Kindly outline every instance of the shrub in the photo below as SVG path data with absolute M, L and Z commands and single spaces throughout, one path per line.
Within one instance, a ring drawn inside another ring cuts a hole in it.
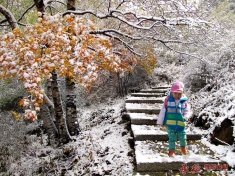
M 22 111 L 22 107 L 19 106 L 18 102 L 22 97 L 25 93 L 25 89 L 23 87 L 22 83 L 19 82 L 15 80 L 11 79 L 12 80 L 0 81 L 0 112 L 3 111 L 8 111 L 13 110 L 18 111 Z

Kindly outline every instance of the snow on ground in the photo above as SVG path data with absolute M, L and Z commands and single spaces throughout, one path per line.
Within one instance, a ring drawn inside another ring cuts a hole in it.
M 222 160 L 226 162 L 230 167 L 234 167 L 235 165 L 235 152 L 233 152 L 231 151 L 235 148 L 231 146 L 222 145 L 218 145 L 218 146 L 212 144 L 207 140 L 209 139 L 204 138 L 200 141 L 202 141 L 202 143 L 209 147 L 209 148 L 217 154 L 217 158 L 218 157 Z M 234 173 L 235 175 L 235 172 Z
M 57 149 L 47 146 L 46 138 L 41 138 L 33 135 L 28 137 L 30 143 L 24 152 L 22 150 L 22 158 L 16 161 L 12 159 L 8 172 L 14 175 L 41 175 L 45 174 L 52 175 L 59 175 L 63 173 L 66 176 L 79 175 L 92 175 L 101 176 L 105 175 L 120 176 L 131 176 L 140 173 L 134 173 L 134 152 L 130 147 L 128 143 L 130 136 L 127 125 L 126 123 L 122 122 L 121 115 L 121 111 L 123 110 L 125 101 L 124 99 L 119 99 L 112 101 L 108 101 L 106 104 L 92 105 L 81 110 L 80 122 L 81 134 L 74 139 L 76 140 Z M 206 137 L 200 141 L 218 155 L 214 157 L 219 158 L 228 163 L 230 167 L 235 167 L 235 152 L 231 151 L 235 148 L 231 146 L 224 146 L 220 145 L 216 146 L 210 143 Z M 194 133 L 209 134 L 210 131 L 204 131 L 199 128 L 195 128 L 189 125 L 189 129 L 193 129 Z M 165 152 L 161 152 L 158 156 L 165 156 L 162 161 L 170 161 Z M 190 159 L 204 159 L 197 157 L 199 156 L 191 152 Z M 145 154 L 149 152 L 148 148 L 142 148 L 141 152 Z M 156 133 L 154 128 L 147 131 L 150 133 Z M 166 146 L 159 146 L 160 149 L 166 150 Z M 235 175 L 235 171 L 231 170 L 230 175 Z M 222 114 L 227 114 L 224 110 Z M 135 129 L 140 131 L 145 129 Z M 185 158 L 176 158 L 182 160 Z M 211 110 L 214 107 L 210 106 Z
M 133 158 L 133 152 L 128 143 L 130 136 L 126 123 L 122 121 L 121 115 L 124 105 L 124 99 L 117 99 L 119 100 L 110 101 L 105 104 L 94 105 L 81 109 L 80 111 L 82 115 L 79 118 L 81 131 L 79 136 L 75 137 L 75 140 L 65 145 L 58 148 L 54 148 L 47 145 L 47 139 L 44 135 L 42 138 L 35 135 L 28 136 L 28 140 L 30 142 L 23 152 L 20 159 L 12 159 L 9 163 L 7 172 L 15 176 L 26 175 L 24 176 L 33 175 L 47 175 L 82 176 L 80 175 L 89 176 L 93 175 L 98 176 L 108 175 L 117 176 L 125 175 L 126 176 L 132 176 L 134 171 Z M 4 175 L 5 173 L 0 173 Z

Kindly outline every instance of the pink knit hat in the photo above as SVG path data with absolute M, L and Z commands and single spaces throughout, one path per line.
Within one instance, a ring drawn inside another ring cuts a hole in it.
M 173 84 L 171 88 L 171 92 L 182 93 L 184 89 L 184 84 L 181 82 L 178 81 L 174 83 Z

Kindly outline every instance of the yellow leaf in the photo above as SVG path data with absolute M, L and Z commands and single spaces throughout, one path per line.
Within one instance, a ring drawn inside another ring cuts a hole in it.
M 23 117 L 21 115 L 20 116 L 18 112 L 14 111 L 10 111 L 15 119 L 19 120 L 23 120 Z

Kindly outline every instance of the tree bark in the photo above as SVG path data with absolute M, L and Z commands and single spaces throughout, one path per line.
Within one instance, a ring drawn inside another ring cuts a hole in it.
M 12 13 L 10 11 L 0 4 L 0 13 L 2 13 L 3 14 L 10 25 L 12 29 L 12 30 L 19 27 L 18 26 L 18 25 L 16 20 Z
M 53 118 L 51 115 L 50 110 L 46 104 L 44 103 L 41 107 L 40 113 L 39 116 L 43 121 L 43 126 L 48 136 L 48 140 L 49 142 L 48 144 L 52 146 L 57 146 L 57 142 L 56 140 L 58 136 L 58 130 L 55 125 Z
M 126 74 L 125 73 L 124 77 L 120 77 L 120 76 L 119 72 L 117 75 L 118 79 L 118 91 L 119 95 L 123 96 L 127 95 L 128 91 L 127 90 L 127 86 L 129 74 L 128 75 Z
M 48 93 L 52 92 L 51 93 L 51 95 L 53 100 L 54 106 L 54 110 L 50 109 L 47 108 L 49 107 L 42 107 L 44 111 L 42 114 L 43 117 L 42 117 L 46 123 L 45 125 L 49 127 L 46 127 L 51 129 L 49 130 L 52 131 L 50 124 L 49 126 L 50 121 L 53 125 L 54 122 L 50 120 L 52 120 L 53 116 L 55 117 L 56 133 L 55 137 L 58 137 L 59 141 L 58 142 L 63 144 L 68 143 L 70 139 L 70 135 L 67 126 L 66 116 L 65 118 L 64 115 L 60 95 L 60 93 L 57 80 L 57 75 L 56 73 L 52 73 L 51 91 L 49 90 Z M 34 2 L 36 6 L 38 12 L 44 13 L 45 11 L 45 6 L 43 0 L 34 0 Z M 49 88 L 50 90 L 50 86 L 48 86 L 48 90 Z M 50 131 L 50 133 L 49 136 L 52 135 Z
M 72 10 L 72 11 L 76 10 L 75 5 L 75 0 L 67 0 L 67 10 Z
M 79 131 L 79 125 L 77 119 L 76 102 L 75 86 L 75 82 L 71 79 L 68 76 L 66 79 L 66 113 L 66 117 L 68 128 L 70 135 L 78 135 Z M 75 0 L 68 0 L 67 3 L 67 10 L 75 10 Z
M 43 0 L 34 0 L 34 2 L 36 6 L 38 12 L 40 12 L 44 13 L 45 11 L 45 6 Z
M 66 94 L 67 92 L 66 99 L 66 117 L 68 128 L 70 135 L 78 135 L 79 131 L 79 125 L 77 119 L 76 102 L 75 85 L 74 81 L 68 78 L 66 78 Z
M 57 80 L 57 75 L 56 73 L 52 73 L 52 92 L 53 100 L 55 107 L 55 112 L 56 126 L 58 130 L 58 133 L 60 141 L 59 142 L 64 144 L 69 142 L 70 138 L 70 136 L 68 132 L 66 121 L 64 116 L 63 115 L 63 111 L 61 102 L 60 93 Z

